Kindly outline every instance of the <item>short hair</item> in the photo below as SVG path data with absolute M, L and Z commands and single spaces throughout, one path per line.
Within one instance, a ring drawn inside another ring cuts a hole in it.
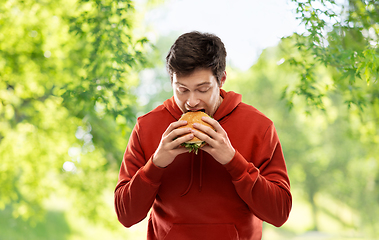
M 194 70 L 202 68 L 211 69 L 219 85 L 221 84 L 221 79 L 226 66 L 226 56 L 227 54 L 223 43 L 220 38 L 213 34 L 207 33 L 203 33 L 196 31 L 186 33 L 180 36 L 171 47 L 166 58 L 166 64 L 167 70 L 170 76 L 172 82 L 174 73 L 180 76 L 185 76 L 191 74 Z

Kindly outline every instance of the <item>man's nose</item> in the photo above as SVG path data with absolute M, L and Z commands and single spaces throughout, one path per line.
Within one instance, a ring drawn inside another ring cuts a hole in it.
M 196 107 L 200 101 L 196 95 L 195 93 L 190 93 L 189 97 L 187 101 L 187 105 L 190 107 Z

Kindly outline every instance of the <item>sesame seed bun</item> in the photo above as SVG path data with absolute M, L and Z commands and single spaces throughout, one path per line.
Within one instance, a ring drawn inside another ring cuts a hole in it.
M 187 125 L 180 127 L 181 128 L 192 128 L 194 129 L 192 125 L 194 124 L 192 123 L 199 123 L 206 126 L 213 128 L 211 125 L 203 121 L 201 118 L 205 116 L 205 117 L 209 117 L 210 116 L 201 111 L 198 111 L 194 112 L 188 112 L 182 115 L 180 119 L 178 121 L 183 120 L 187 121 Z M 188 143 L 198 143 L 198 142 L 202 143 L 203 141 L 196 137 L 195 137 L 189 141 L 185 142 Z
M 214 131 L 214 128 L 209 124 L 203 121 L 201 118 L 205 116 L 205 117 L 209 117 L 210 116 L 201 111 L 198 111 L 194 112 L 187 112 L 180 117 L 179 121 L 183 120 L 187 121 L 187 125 L 180 127 L 181 128 L 189 128 L 196 129 L 194 128 L 193 127 L 193 123 L 198 123 L 209 127 L 213 129 Z M 186 142 L 182 145 L 184 146 L 190 150 L 190 152 L 193 151 L 196 153 L 198 152 L 198 149 L 205 145 L 205 142 L 196 137 L 195 137 L 189 141 Z M 199 131 L 198 129 L 195 130 Z

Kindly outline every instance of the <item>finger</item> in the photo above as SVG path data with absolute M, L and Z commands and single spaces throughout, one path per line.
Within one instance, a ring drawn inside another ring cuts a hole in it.
M 166 137 L 170 140 L 168 141 L 172 141 L 182 136 L 190 134 L 192 129 L 190 128 L 177 128 L 170 132 L 168 136 Z
M 216 141 L 215 139 L 214 139 L 210 136 L 200 131 L 194 130 L 192 131 L 194 136 L 205 142 L 211 146 L 214 146 Z M 210 130 L 214 132 L 214 130 L 208 127 Z
M 188 151 L 188 149 L 187 149 L 183 147 L 184 148 L 178 148 L 173 150 L 173 152 L 174 152 L 176 156 L 180 154 L 187 153 Z
M 209 145 L 206 145 L 201 148 L 201 149 L 206 152 L 210 154 L 211 156 L 212 154 L 212 152 L 214 148 L 213 147 Z
M 217 134 L 218 134 L 215 130 L 210 127 L 197 123 L 194 123 L 193 126 L 194 128 L 199 130 L 206 134 L 212 138 L 216 139 L 217 138 Z
M 191 140 L 192 138 L 193 140 L 194 134 L 192 133 L 185 135 L 177 138 L 170 143 L 172 148 L 175 148 L 181 145 L 181 144 Z
M 214 129 L 218 132 L 223 132 L 224 130 L 221 126 L 218 121 L 212 118 L 208 117 L 202 117 L 202 120 L 207 123 L 214 127 Z
M 172 123 L 171 123 L 164 133 L 165 137 L 166 136 L 173 131 L 173 130 L 182 126 L 185 126 L 187 123 L 187 121 L 177 121 Z

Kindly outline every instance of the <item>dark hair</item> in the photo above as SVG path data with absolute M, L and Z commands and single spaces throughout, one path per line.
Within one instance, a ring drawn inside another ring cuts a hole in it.
M 207 33 L 201 33 L 197 31 L 186 33 L 180 36 L 171 47 L 166 59 L 167 69 L 172 82 L 174 73 L 180 76 L 185 76 L 191 74 L 195 69 L 202 68 L 208 68 L 212 70 L 213 74 L 216 78 L 219 85 L 221 84 L 221 79 L 226 66 L 226 51 L 223 43 L 220 38 L 213 34 Z

